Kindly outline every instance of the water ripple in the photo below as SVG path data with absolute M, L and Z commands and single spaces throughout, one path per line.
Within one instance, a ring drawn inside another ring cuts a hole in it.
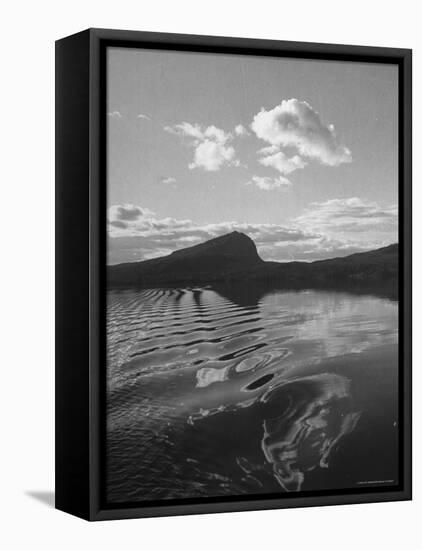
M 390 422 L 396 409 L 386 406 L 381 389 L 391 386 L 397 360 L 397 304 L 381 298 L 317 291 L 288 292 L 276 291 L 259 295 L 225 292 L 196 287 L 190 288 L 109 291 L 107 298 L 107 495 L 112 502 L 155 499 L 294 491 L 351 483 L 351 478 L 370 475 L 350 472 L 350 465 L 334 459 L 351 438 L 362 432 L 372 417 Z M 392 434 L 389 438 L 383 452 L 391 454 Z M 384 410 L 371 413 L 376 404 L 383 402 Z

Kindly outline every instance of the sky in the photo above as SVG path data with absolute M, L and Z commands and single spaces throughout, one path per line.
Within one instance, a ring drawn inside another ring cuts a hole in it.
M 162 256 L 234 230 L 241 231 L 253 239 L 263 260 L 311 261 L 369 250 L 397 242 L 398 164 L 398 73 L 395 65 L 150 50 L 131 48 L 109 48 L 107 56 L 107 137 L 108 263 L 132 262 Z

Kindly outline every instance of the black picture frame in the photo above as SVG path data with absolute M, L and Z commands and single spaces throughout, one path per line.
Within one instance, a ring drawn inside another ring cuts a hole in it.
M 411 203 L 412 147 L 412 52 L 407 49 L 338 45 L 97 29 L 89 29 L 56 42 L 56 508 L 88 520 L 100 520 L 328 505 L 405 500 L 412 498 L 411 412 Z M 400 267 L 399 332 L 400 373 L 399 378 L 401 436 L 400 447 L 401 480 L 396 488 L 357 488 L 352 490 L 284 497 L 280 496 L 191 499 L 142 505 L 107 506 L 104 500 L 104 405 L 105 313 L 106 201 L 105 184 L 106 134 L 105 115 L 105 51 L 110 46 L 265 56 L 397 64 L 399 71 L 399 252 Z

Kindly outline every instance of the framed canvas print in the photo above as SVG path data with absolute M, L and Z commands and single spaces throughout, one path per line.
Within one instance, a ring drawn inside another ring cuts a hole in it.
M 56 349 L 56 508 L 92 520 L 411 499 L 411 50 L 89 29 L 56 42 L 57 320 Z

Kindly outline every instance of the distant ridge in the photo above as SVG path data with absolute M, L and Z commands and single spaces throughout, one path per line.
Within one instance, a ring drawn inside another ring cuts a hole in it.
M 354 254 L 345 257 L 316 261 L 311 263 L 301 262 L 278 263 L 264 261 L 259 257 L 255 243 L 245 234 L 236 231 L 184 249 L 178 250 L 166 256 L 145 261 L 108 266 L 107 271 L 107 285 L 113 287 L 138 286 L 146 287 L 212 283 L 261 282 L 278 286 L 338 286 L 339 284 L 358 285 L 396 282 L 398 273 L 398 244 L 393 244 L 376 250 Z

